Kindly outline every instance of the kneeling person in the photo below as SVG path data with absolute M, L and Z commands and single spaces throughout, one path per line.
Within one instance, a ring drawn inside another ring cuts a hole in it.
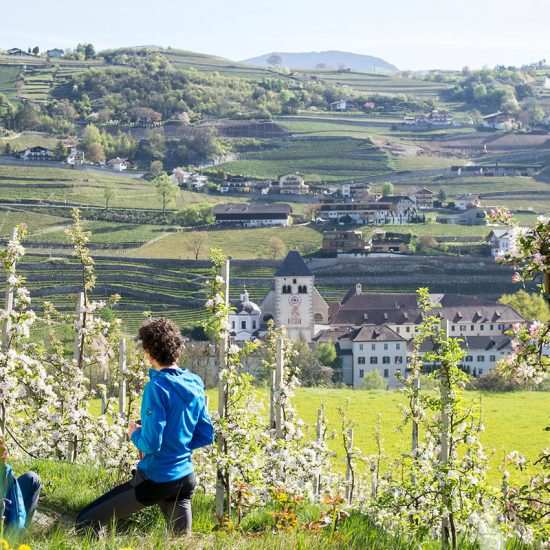
M 150 378 L 144 389 L 141 410 L 141 426 L 131 420 L 127 433 L 143 456 L 132 479 L 110 491 L 83 509 L 77 519 L 77 527 L 91 526 L 96 527 L 130 515 L 148 506 L 159 504 L 169 527 L 176 531 L 189 531 L 192 523 L 191 499 L 195 486 L 195 479 L 191 458 L 192 450 L 213 443 L 214 431 L 205 403 L 204 386 L 199 376 L 177 366 L 183 346 L 183 339 L 177 325 L 166 319 L 160 318 L 145 322 L 138 332 L 145 353 L 151 365 Z

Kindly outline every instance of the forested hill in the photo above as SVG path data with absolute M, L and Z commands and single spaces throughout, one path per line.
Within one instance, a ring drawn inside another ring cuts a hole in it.
M 385 72 L 392 73 L 400 71 L 397 67 L 380 58 L 366 55 L 340 51 L 326 51 L 322 52 L 287 53 L 279 52 L 273 52 L 260 56 L 242 61 L 241 63 L 260 66 L 267 66 L 272 65 L 274 60 L 284 67 L 299 69 L 330 68 L 338 68 L 343 67 L 360 72 Z

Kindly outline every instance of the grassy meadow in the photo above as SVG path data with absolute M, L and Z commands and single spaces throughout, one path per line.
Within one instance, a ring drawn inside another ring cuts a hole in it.
M 288 249 L 303 250 L 305 245 L 312 250 L 320 248 L 322 237 L 320 232 L 305 226 L 290 226 L 288 227 L 222 230 L 207 232 L 207 240 L 199 255 L 199 259 L 209 259 L 209 248 L 222 248 L 226 255 L 234 259 L 273 258 L 273 254 L 269 246 L 269 239 L 273 237 L 279 237 Z M 132 257 L 140 258 L 156 258 L 195 259 L 195 254 L 190 246 L 195 235 L 191 232 L 178 232 L 168 234 L 157 241 L 130 252 Z
M 466 401 L 480 401 L 485 427 L 481 439 L 489 459 L 489 480 L 495 485 L 499 483 L 501 478 L 499 470 L 505 456 L 516 449 L 532 461 L 537 460 L 539 452 L 549 444 L 550 437 L 545 429 L 550 423 L 550 392 L 514 392 L 506 393 L 476 392 L 465 392 Z M 295 393 L 293 401 L 299 415 L 314 432 L 318 408 L 324 404 L 329 433 L 339 429 L 340 421 L 338 407 L 344 407 L 349 399 L 349 417 L 357 421 L 354 433 L 354 446 L 358 447 L 366 454 L 374 454 L 376 450 L 373 434 L 377 416 L 380 412 L 384 452 L 390 459 L 410 448 L 410 426 L 401 432 L 397 429 L 401 422 L 400 404 L 405 402 L 403 395 L 397 390 L 381 391 L 354 390 L 350 389 L 300 388 Z M 340 438 L 329 442 L 330 447 L 338 456 L 337 464 L 343 464 L 344 452 Z M 259 389 L 258 398 L 264 405 L 264 412 L 268 414 L 268 390 Z M 211 411 L 217 411 L 217 390 L 208 390 Z M 522 413 L 529 411 L 528 416 Z

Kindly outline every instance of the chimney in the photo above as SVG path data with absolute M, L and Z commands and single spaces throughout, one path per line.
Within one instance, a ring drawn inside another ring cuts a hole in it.
M 356 295 L 361 295 L 362 293 L 362 287 L 361 283 L 357 283 L 356 286 Z

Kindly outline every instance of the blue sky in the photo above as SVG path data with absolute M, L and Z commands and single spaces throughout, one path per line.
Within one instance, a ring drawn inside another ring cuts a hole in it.
M 22 9 L 7 0 L 0 1 L 0 48 L 38 46 L 42 49 L 53 47 L 73 47 L 79 42 L 91 42 L 99 49 L 122 46 L 153 44 L 219 55 L 236 61 L 274 51 L 299 51 L 344 50 L 381 57 L 403 69 L 460 68 L 466 65 L 473 67 L 520 64 L 550 57 L 550 0 L 349 0 L 342 2 L 319 0 L 97 0 L 88 3 L 60 0 L 26 0 Z

